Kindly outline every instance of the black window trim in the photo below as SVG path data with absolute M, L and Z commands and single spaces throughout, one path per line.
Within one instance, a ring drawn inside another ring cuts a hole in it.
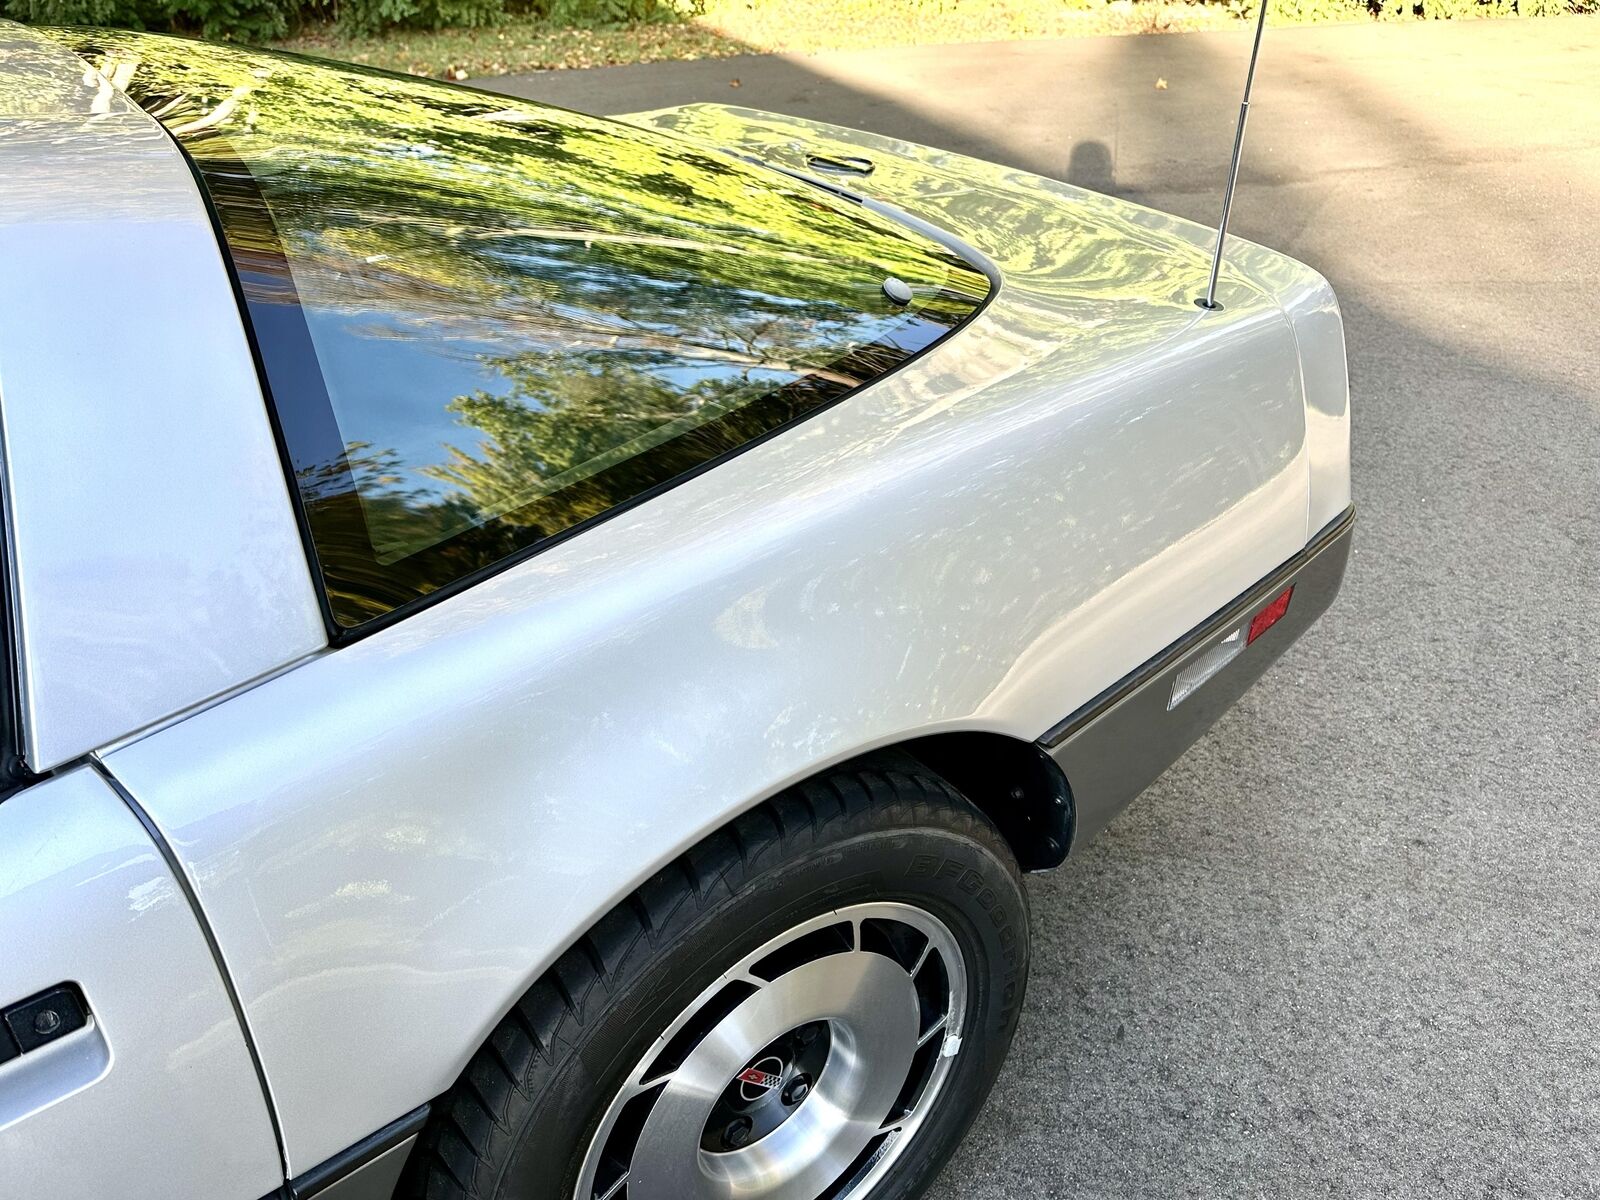
M 988 280 L 988 291 L 963 317 L 942 334 L 862 384 L 839 393 L 713 457 L 641 491 L 595 515 L 517 549 L 349 628 L 337 619 L 295 467 L 291 441 L 281 421 L 268 370 L 239 271 L 205 173 L 180 140 L 158 121 L 186 164 L 207 213 L 230 284 L 271 427 L 314 590 L 330 646 L 337 648 L 358 641 L 466 590 L 706 472 L 898 373 L 945 343 L 981 316 L 998 295 L 1003 282 L 997 266 L 985 255 L 952 234 L 890 204 L 857 194 L 832 183 L 742 154 L 729 155 L 768 172 L 806 184 L 859 206 L 933 241 Z
M 23 719 L 20 623 L 17 599 L 10 473 L 0 467 L 0 655 L 4 655 L 0 667 L 0 803 L 40 778 L 27 766 Z

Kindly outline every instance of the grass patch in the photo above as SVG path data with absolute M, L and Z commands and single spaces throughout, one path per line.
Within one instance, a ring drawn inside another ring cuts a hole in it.
M 1242 0 L 768 0 L 705 0 L 701 14 L 683 19 L 575 28 L 541 19 L 511 19 L 489 26 L 426 31 L 395 29 L 373 35 L 352 35 L 330 27 L 308 29 L 279 45 L 295 51 L 416 74 L 462 79 L 538 70 L 719 57 L 747 53 L 805 53 L 898 46 L 1230 28 L 1254 19 L 1255 5 Z M 1279 25 L 1372 20 L 1365 0 L 1275 0 L 1268 23 Z M 1423 5 L 1385 12 L 1384 17 L 1516 15 L 1511 0 L 1423 0 L 1437 11 L 1422 12 Z M 1595 0 L 1523 0 L 1522 8 L 1542 12 L 1592 8 Z
M 348 35 L 332 27 L 315 28 L 277 44 L 282 49 L 419 75 L 463 79 L 531 71 L 718 57 L 750 52 L 750 48 L 703 24 L 692 22 L 657 22 L 587 28 L 555 25 L 539 20 L 510 20 L 491 26 L 430 31 L 393 30 L 367 35 Z

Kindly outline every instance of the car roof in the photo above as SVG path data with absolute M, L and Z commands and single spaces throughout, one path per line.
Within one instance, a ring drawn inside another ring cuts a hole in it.
M 0 295 L 0 416 L 3 420 L 6 519 L 23 757 L 33 770 L 45 770 L 225 693 L 324 646 L 326 639 L 258 379 L 208 211 L 182 153 L 160 127 L 95 70 L 38 31 L 5 22 L 0 27 Z
M 26 26 L 0 18 L 0 61 L 4 61 L 4 73 L 0 77 L 0 118 L 31 117 L 87 116 L 131 110 L 131 106 L 108 83 L 88 78 L 93 74 L 76 56 Z

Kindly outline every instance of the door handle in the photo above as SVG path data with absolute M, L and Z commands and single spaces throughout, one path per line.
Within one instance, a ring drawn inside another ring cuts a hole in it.
M 5 1007 L 0 1014 L 0 1132 L 95 1083 L 111 1069 L 110 1047 L 76 984 L 63 983 Z
M 0 1063 L 49 1044 L 87 1025 L 87 1006 L 76 984 L 64 983 L 8 1007 L 0 1015 Z

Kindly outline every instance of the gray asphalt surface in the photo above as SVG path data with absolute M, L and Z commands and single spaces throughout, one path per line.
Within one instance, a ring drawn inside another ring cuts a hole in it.
M 1342 599 L 1245 700 L 1071 867 L 1033 881 L 1035 963 L 1027 1013 L 997 1093 L 933 1193 L 937 1200 L 1049 1197 L 1600 1197 L 1600 666 L 1600 18 L 1268 31 L 1234 228 L 1319 267 L 1345 305 L 1356 420 L 1357 547 Z M 946 47 L 553 73 L 497 82 L 516 93 L 600 113 L 711 99 L 785 111 L 934 144 L 1067 179 L 1208 222 L 1215 217 L 1248 46 L 1243 33 Z

